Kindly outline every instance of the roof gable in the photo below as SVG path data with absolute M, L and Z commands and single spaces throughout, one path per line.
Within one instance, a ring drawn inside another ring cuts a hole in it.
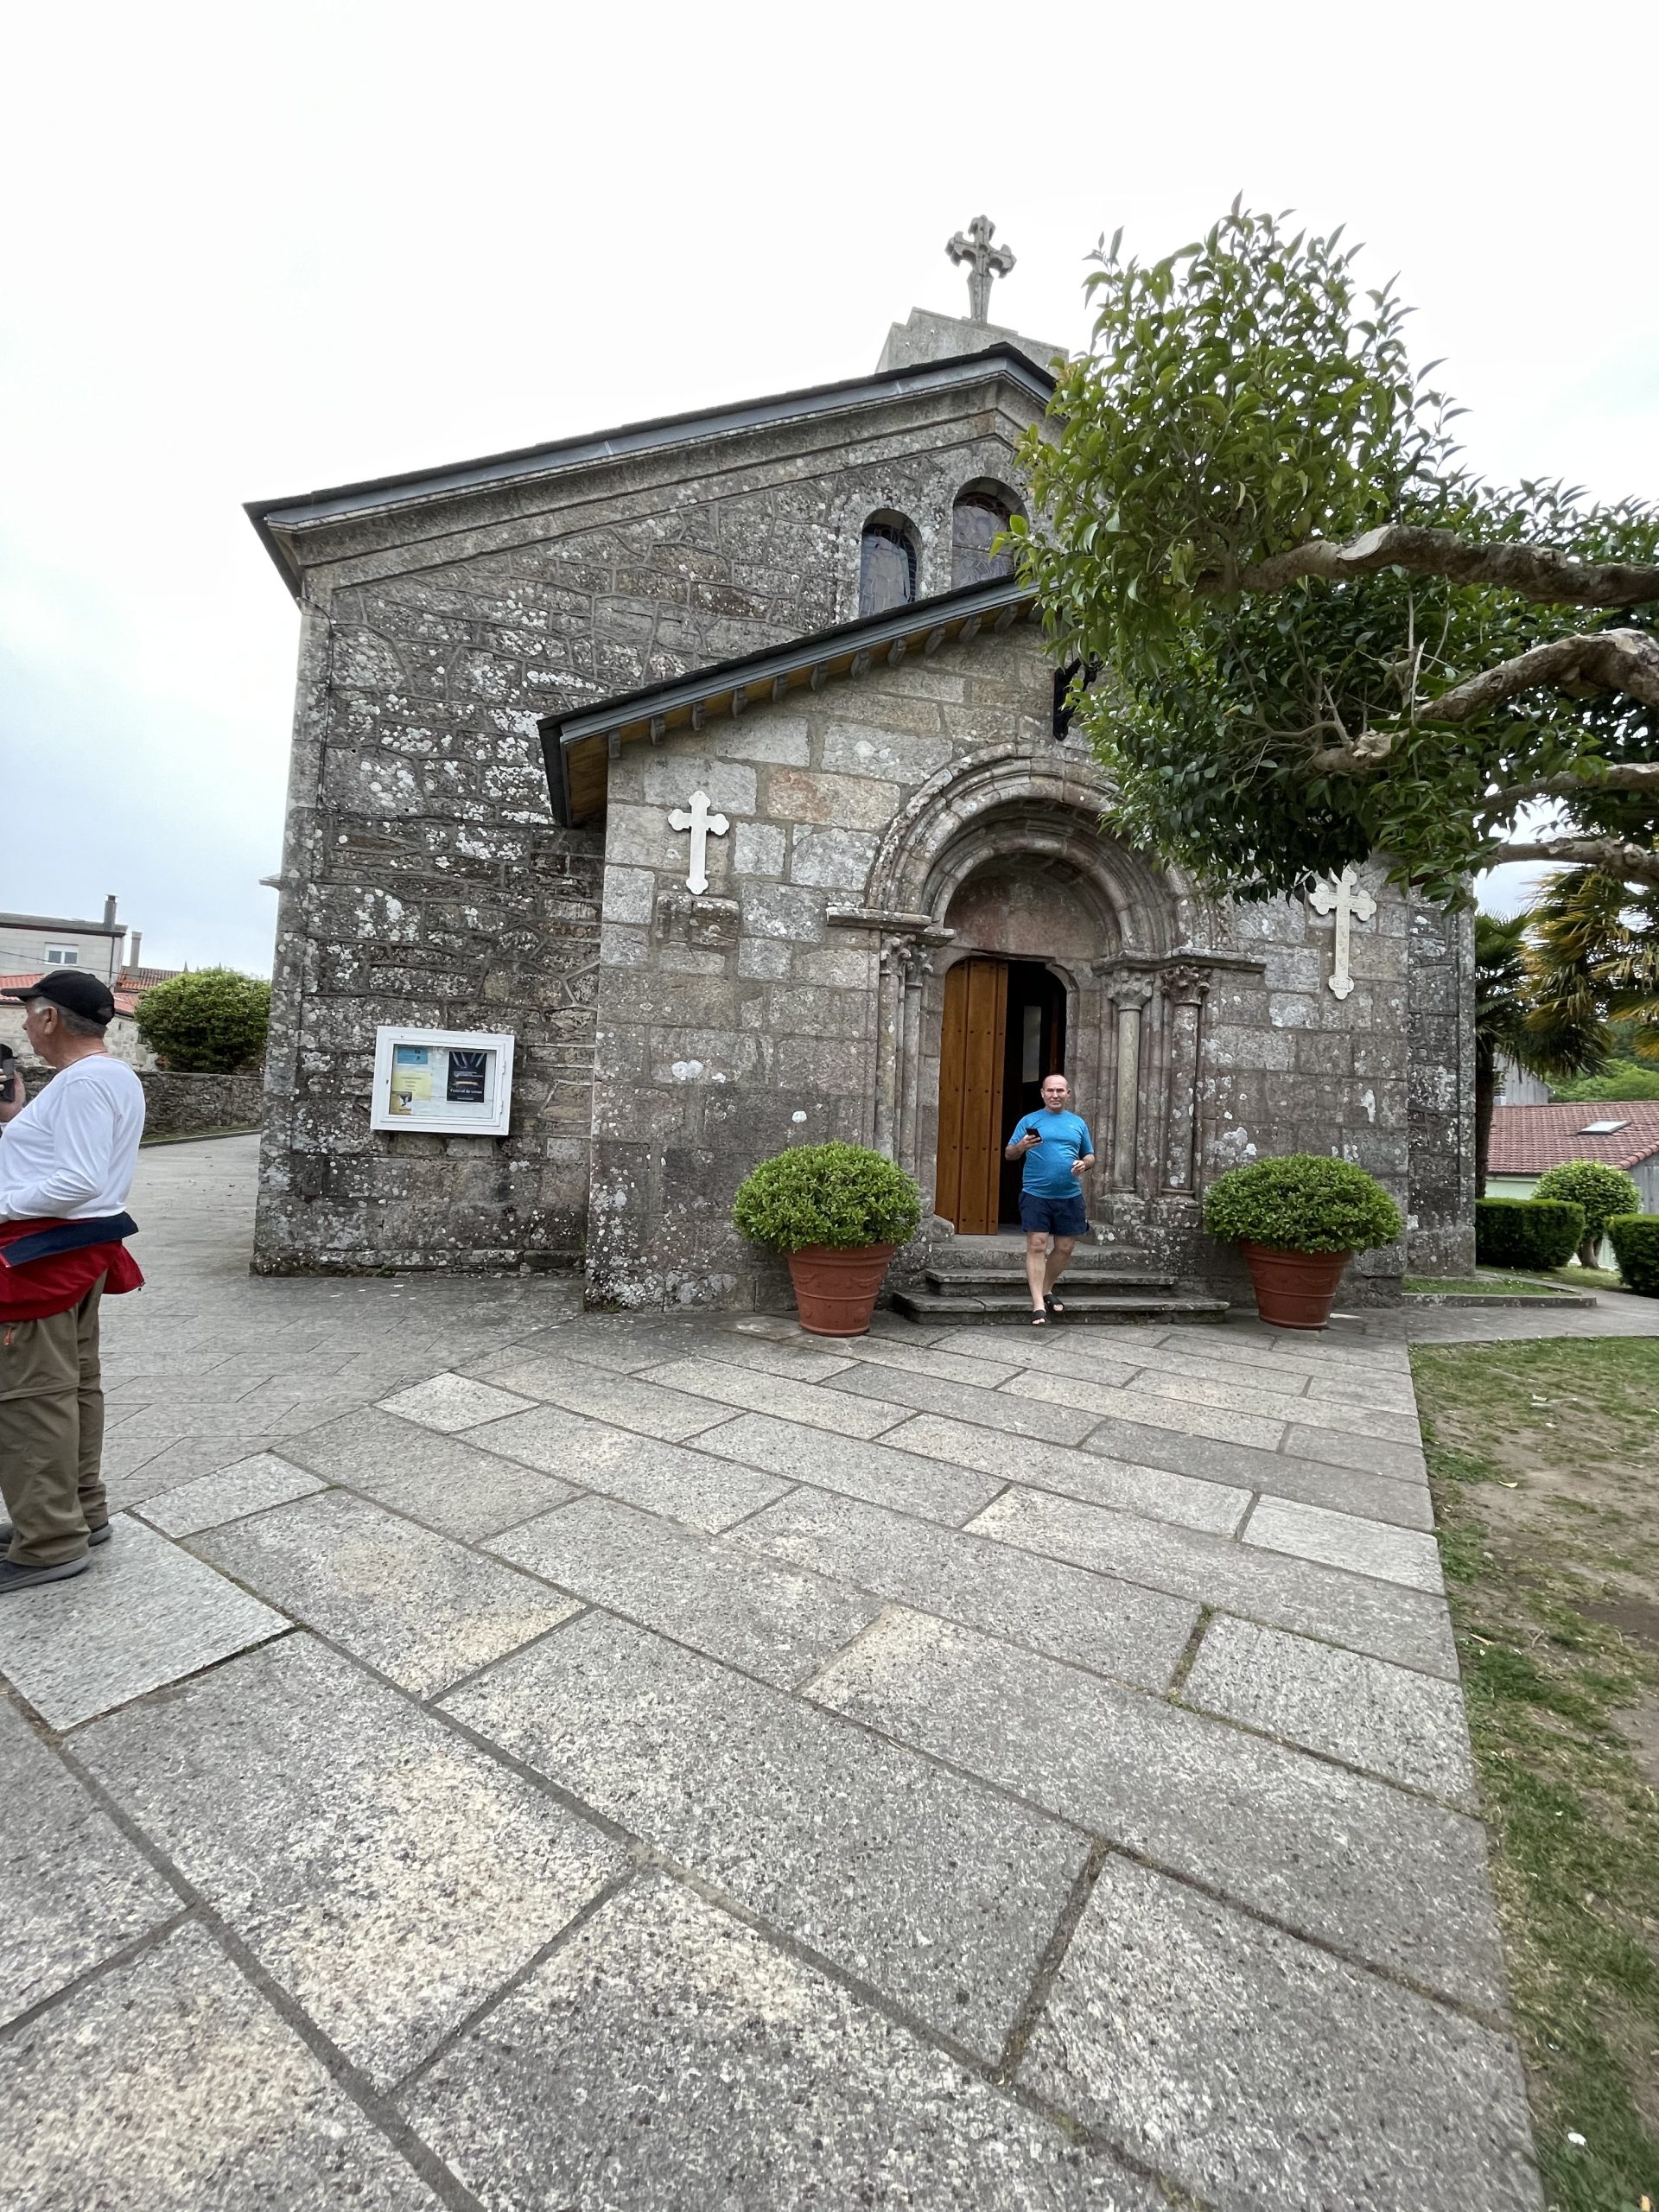
M 873 375 L 643 422 L 477 459 L 277 499 L 248 501 L 244 509 L 294 596 L 298 597 L 303 569 L 284 534 L 306 527 L 530 480 L 791 422 L 803 421 L 972 384 L 993 372 L 1020 385 L 1039 408 L 1046 407 L 1053 390 L 1053 378 L 1013 346 L 999 342 L 971 355 L 876 372 Z

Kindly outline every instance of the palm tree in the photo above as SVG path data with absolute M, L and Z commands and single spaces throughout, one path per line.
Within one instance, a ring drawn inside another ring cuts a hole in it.
M 1611 1041 L 1604 1025 L 1617 1024 L 1634 1058 L 1659 1062 L 1659 890 L 1637 891 L 1586 868 L 1560 871 L 1547 880 L 1533 911 L 1530 960 L 1534 1026 L 1544 1035 L 1602 1027 L 1604 1047 Z
M 1609 1039 L 1594 1000 L 1561 972 L 1554 995 L 1541 995 L 1538 955 L 1528 945 L 1534 917 L 1524 912 L 1507 919 L 1478 912 L 1475 924 L 1476 1196 L 1485 1196 L 1498 1058 L 1546 1080 L 1560 1080 L 1593 1071 L 1605 1058 Z

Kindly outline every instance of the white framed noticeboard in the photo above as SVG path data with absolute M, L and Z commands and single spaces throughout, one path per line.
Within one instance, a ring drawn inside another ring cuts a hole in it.
M 454 1032 L 383 1026 L 377 1028 L 371 1128 L 380 1130 L 503 1137 L 508 1134 L 515 1039 L 511 1033 Z

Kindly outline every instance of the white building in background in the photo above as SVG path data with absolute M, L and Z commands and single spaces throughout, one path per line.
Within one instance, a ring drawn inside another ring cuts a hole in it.
M 139 1070 L 156 1067 L 156 1061 L 139 1034 L 135 1018 L 137 1005 L 147 989 L 181 971 L 140 967 L 141 933 L 117 919 L 118 898 L 112 893 L 105 899 L 102 921 L 0 912 L 0 991 L 19 988 L 57 968 L 78 968 L 95 976 L 110 986 L 118 1008 L 106 1033 L 107 1047 L 115 1055 Z M 0 1040 L 27 1059 L 29 1056 L 21 1004 L 0 1001 Z

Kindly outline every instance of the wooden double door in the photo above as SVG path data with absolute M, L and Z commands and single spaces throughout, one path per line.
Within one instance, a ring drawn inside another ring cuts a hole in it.
M 1002 1159 L 1008 1134 L 1020 1116 L 1039 1105 L 1041 1080 L 1065 1067 L 1065 993 L 1059 977 L 1039 963 L 972 957 L 953 964 L 945 977 L 941 1048 L 935 1211 L 964 1235 L 994 1233 L 1003 1222 L 1017 1222 L 1020 1165 Z

